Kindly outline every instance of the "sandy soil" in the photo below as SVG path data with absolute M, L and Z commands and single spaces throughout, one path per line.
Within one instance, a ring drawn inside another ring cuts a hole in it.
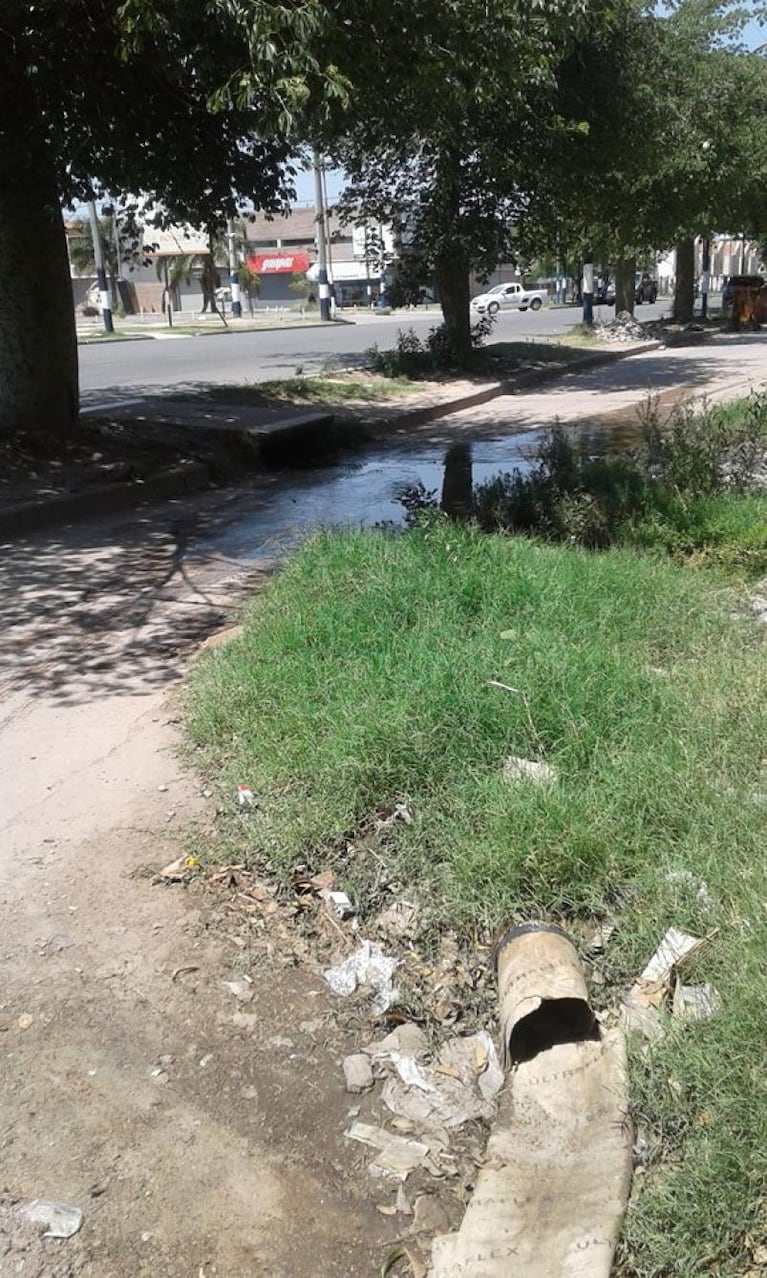
M 372 1203 L 362 1161 L 342 1139 L 350 1098 L 344 1091 L 339 1061 L 348 1049 L 318 977 L 275 959 L 259 968 L 246 1015 L 223 983 L 243 960 L 220 905 L 177 888 L 153 885 L 142 867 L 163 865 L 181 852 L 181 831 L 204 812 L 198 782 L 177 760 L 175 687 L 187 653 L 205 632 L 220 624 L 242 577 L 221 561 L 194 569 L 181 563 L 177 537 L 139 523 L 90 527 L 69 535 L 66 553 L 55 537 L 4 550 L 5 655 L 1 664 L 4 700 L 0 738 L 0 792 L 5 827 L 0 858 L 0 996 L 2 1195 L 0 1199 L 0 1274 L 53 1278 L 199 1277 L 368 1275 L 397 1228 Z M 46 1240 L 14 1214 L 19 1203 L 36 1197 L 72 1203 L 85 1213 L 81 1231 L 70 1240 Z

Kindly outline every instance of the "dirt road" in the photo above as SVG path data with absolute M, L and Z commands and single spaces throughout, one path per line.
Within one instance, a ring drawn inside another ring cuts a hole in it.
M 205 808 L 195 777 L 177 759 L 175 687 L 186 651 L 219 621 L 241 578 L 221 561 L 191 569 L 182 562 L 178 536 L 140 523 L 81 528 L 62 543 L 47 538 L 4 549 L 4 705 L 0 738 L 0 780 L 5 829 L 0 864 L 0 1012 L 3 1198 L 0 1208 L 0 1275 L 176 1278 L 369 1274 L 392 1225 L 376 1212 L 341 1134 L 351 1098 L 344 1094 L 338 1062 L 345 1051 L 319 980 L 277 960 L 260 972 L 242 1027 L 233 1020 L 242 1009 L 223 984 L 244 957 L 214 906 L 191 899 L 184 889 L 153 886 L 140 867 L 163 865 L 179 854 L 181 833 Z M 11 1202 L 39 1197 L 72 1203 L 85 1213 L 82 1231 L 71 1240 L 38 1240 L 33 1229 L 19 1229 Z

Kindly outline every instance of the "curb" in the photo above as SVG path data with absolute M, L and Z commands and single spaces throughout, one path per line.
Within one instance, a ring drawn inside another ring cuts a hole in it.
M 211 469 L 200 461 L 184 466 L 175 466 L 151 475 L 143 482 L 100 485 L 79 493 L 66 493 L 43 502 L 26 502 L 0 511 L 0 536 L 9 538 L 57 524 L 70 523 L 93 516 L 132 509 L 145 503 L 183 495 L 211 487 L 214 481 Z
M 514 379 L 495 383 L 481 391 L 419 409 L 399 413 L 388 419 L 388 423 L 417 427 L 475 406 L 479 406 L 499 397 L 514 395 L 522 391 L 555 381 L 570 374 L 586 371 L 590 368 L 619 362 L 623 359 L 660 348 L 663 344 L 654 340 L 624 350 L 592 352 L 560 366 L 538 369 L 522 372 Z
M 325 325 L 354 326 L 355 320 L 336 320 L 334 321 L 318 321 L 278 324 L 268 324 L 243 328 L 212 328 L 193 333 L 175 333 L 176 338 L 192 338 L 219 336 L 237 334 L 305 330 L 327 327 Z M 164 328 L 155 332 L 119 334 L 108 338 L 96 337 L 78 338 L 77 346 L 118 344 L 122 342 L 154 340 L 164 340 L 169 333 L 173 335 L 174 329 Z

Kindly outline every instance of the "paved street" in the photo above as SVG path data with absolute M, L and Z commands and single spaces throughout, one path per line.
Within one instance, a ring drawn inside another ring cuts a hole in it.
M 163 340 L 86 345 L 79 349 L 82 402 L 88 406 L 138 397 L 148 388 L 190 386 L 201 383 L 254 382 L 294 375 L 299 367 L 314 372 L 332 357 L 342 364 L 355 361 L 376 342 L 384 350 L 394 344 L 398 330 L 412 328 L 422 337 L 440 320 L 435 312 L 402 311 L 392 316 L 360 316 L 355 322 L 299 329 L 222 334 L 199 337 L 174 337 Z M 555 336 L 581 320 L 580 308 L 570 307 L 521 313 L 511 311 L 501 316 L 495 330 L 495 340 L 506 341 Z M 663 309 L 659 305 L 638 307 L 638 317 L 647 320 L 659 317 Z M 609 320 L 613 308 L 598 308 L 597 315 Z

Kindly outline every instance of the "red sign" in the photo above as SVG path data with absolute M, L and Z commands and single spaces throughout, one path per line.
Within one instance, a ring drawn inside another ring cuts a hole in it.
M 299 252 L 291 253 L 277 249 L 251 256 L 247 260 L 247 265 L 257 274 L 270 274 L 299 273 L 307 271 L 310 265 L 310 258 L 307 252 Z

